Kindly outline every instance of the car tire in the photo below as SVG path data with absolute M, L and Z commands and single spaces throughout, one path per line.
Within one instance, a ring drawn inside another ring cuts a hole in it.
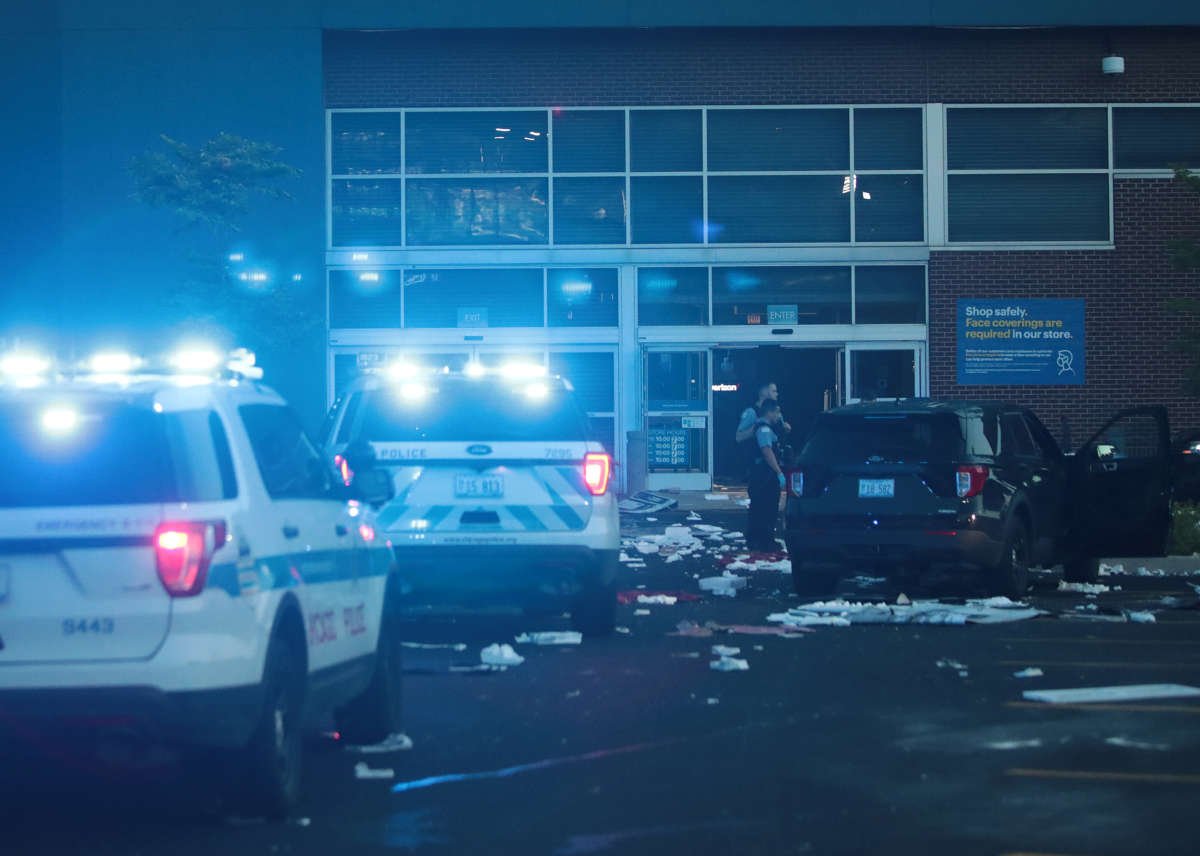
M 240 814 L 277 820 L 285 818 L 294 806 L 300 794 L 302 747 L 301 737 L 306 680 L 300 657 L 286 639 L 276 636 L 269 645 L 263 676 L 263 706 L 251 738 L 241 752 L 239 768 L 242 775 L 233 777 L 230 784 L 236 790 L 232 807 Z
M 611 635 L 615 629 L 617 600 L 616 582 L 606 584 L 592 584 L 585 587 L 571 608 L 571 620 L 573 628 L 588 637 L 599 637 Z
M 840 576 L 837 572 L 826 569 L 816 569 L 794 558 L 791 561 L 791 580 L 794 593 L 802 597 L 825 596 L 833 594 L 836 589 Z
M 1100 560 L 1096 558 L 1081 558 L 1077 557 L 1064 561 L 1063 566 L 1063 577 L 1065 581 L 1075 583 L 1096 583 L 1099 577 Z
M 403 650 L 399 622 L 391 605 L 391 599 L 385 597 L 371 683 L 363 692 L 335 712 L 335 722 L 344 740 L 351 744 L 371 744 L 380 742 L 402 729 L 402 696 Z
M 1024 523 L 1019 520 L 1013 520 L 1008 529 L 999 562 L 992 570 L 991 588 L 995 594 L 1015 599 L 1024 597 L 1029 586 L 1030 574 L 1030 549 L 1028 531 Z

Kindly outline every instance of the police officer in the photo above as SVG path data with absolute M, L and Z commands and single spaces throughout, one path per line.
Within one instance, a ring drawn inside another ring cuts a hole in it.
M 780 462 L 779 436 L 776 432 L 782 419 L 778 401 L 769 398 L 762 403 L 754 429 L 754 442 L 758 453 L 750 470 L 748 490 L 750 501 L 747 529 L 747 547 L 754 552 L 776 553 L 779 548 L 775 538 L 775 530 L 779 512 L 779 496 L 785 485 L 785 478 Z

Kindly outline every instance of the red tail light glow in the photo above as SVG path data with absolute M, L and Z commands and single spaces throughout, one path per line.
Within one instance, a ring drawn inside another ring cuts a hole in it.
M 163 523 L 156 528 L 153 539 L 158 576 L 167 593 L 173 597 L 187 597 L 197 595 L 203 590 L 212 556 L 226 540 L 226 528 L 223 522 L 209 522 L 190 521 Z
M 975 496 L 981 492 L 989 477 L 989 470 L 987 466 L 981 465 L 964 465 L 958 467 L 956 473 L 956 493 L 959 498 L 969 498 Z
M 594 495 L 603 495 L 607 490 L 610 481 L 612 465 L 611 458 L 607 453 L 587 453 L 584 460 L 584 480 L 590 492 Z
M 334 456 L 334 464 L 345 485 L 350 487 L 354 474 L 347 461 L 343 455 L 339 454 Z

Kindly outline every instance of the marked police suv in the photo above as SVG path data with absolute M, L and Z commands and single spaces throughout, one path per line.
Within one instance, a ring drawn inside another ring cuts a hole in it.
M 618 511 L 609 486 L 612 461 L 600 443 L 588 439 L 586 423 L 569 382 L 536 365 L 511 364 L 492 371 L 472 362 L 460 373 L 424 369 L 398 362 L 380 372 L 361 375 L 335 405 L 327 425 L 326 452 L 342 469 L 347 481 L 366 466 L 384 468 L 394 480 L 395 498 L 380 510 L 376 526 L 394 546 L 405 606 L 460 607 L 519 606 L 531 611 L 570 608 L 574 627 L 589 636 L 611 633 L 615 617 L 615 579 L 619 541 Z
M 370 510 L 356 501 L 306 437 L 295 414 L 276 393 L 255 381 L 262 374 L 244 350 L 229 362 L 213 351 L 179 353 L 171 373 L 149 373 L 127 354 L 98 354 L 86 368 L 55 372 L 46 360 L 17 354 L 0 360 L 0 444 L 7 458 L 0 488 L 0 730 L 19 741 L 38 741 L 59 729 L 112 727 L 191 747 L 235 750 L 223 772 L 240 812 L 280 816 L 292 805 L 299 789 L 301 728 L 306 713 L 335 710 L 340 727 L 351 742 L 377 741 L 399 727 L 400 645 L 390 610 L 392 556 L 370 524 Z M 382 501 L 390 494 L 379 484 L 377 496 L 357 499 Z

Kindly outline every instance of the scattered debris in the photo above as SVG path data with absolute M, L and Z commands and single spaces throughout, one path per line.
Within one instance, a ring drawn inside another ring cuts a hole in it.
M 651 613 L 651 611 L 647 609 L 635 609 L 634 614 L 636 616 L 649 616 Z
M 704 638 L 713 636 L 713 630 L 707 626 L 701 626 L 690 620 L 685 620 L 680 622 L 676 625 L 677 630 L 670 635 L 689 637 Z
M 748 558 L 744 559 L 736 559 L 725 564 L 726 571 L 776 571 L 784 573 L 791 573 L 792 568 L 790 559 L 757 559 Z
M 1153 743 L 1138 741 L 1123 737 L 1117 736 L 1104 739 L 1105 744 L 1122 748 L 1126 748 L 1155 751 L 1170 751 L 1170 744 Z
M 985 748 L 1004 751 L 1028 748 L 1039 748 L 1043 742 L 1039 739 L 1030 739 L 1028 740 L 1017 740 L 989 742 L 984 744 Z
M 720 703 L 720 699 L 715 697 L 707 697 L 706 700 L 706 704 L 710 706 L 718 705 Z
M 702 600 L 700 596 L 690 592 L 659 590 L 646 590 L 642 588 L 633 590 L 625 590 L 617 592 L 617 602 L 623 605 L 638 603 L 653 603 L 658 602 L 653 598 L 664 597 L 672 598 L 671 604 L 677 601 L 689 602 Z M 643 600 L 643 598 L 651 598 L 651 600 Z
M 629 635 L 631 632 L 630 628 L 623 626 L 617 626 L 613 629 L 618 633 L 624 635 Z
M 648 605 L 675 605 L 677 601 L 677 597 L 670 595 L 662 594 L 647 595 L 643 594 L 638 596 L 637 603 Z
M 468 666 L 452 666 L 448 669 L 452 673 L 485 673 L 502 672 L 506 670 L 507 666 L 498 665 L 494 665 L 483 663 L 483 664 Z
M 293 820 L 295 824 L 301 827 L 307 827 L 311 825 L 311 818 L 307 817 L 298 817 Z
M 569 699 L 573 699 L 578 697 L 582 694 L 580 690 L 574 690 L 566 693 L 565 698 Z
M 1125 610 L 1125 616 L 1129 622 L 1136 623 L 1156 623 L 1156 619 L 1154 613 L 1149 611 L 1139 611 Z
M 694 530 L 708 534 L 714 534 L 723 533 L 724 529 L 719 526 L 708 524 L 700 524 L 690 527 Z M 696 519 L 700 519 L 697 514 Z
M 1003 623 L 1029 619 L 1045 613 L 1021 603 L 1014 602 L 1006 598 L 991 598 L 979 600 L 968 600 L 963 604 L 943 603 L 937 600 L 912 602 L 902 595 L 895 604 L 838 600 L 811 603 L 791 608 L 785 613 L 776 613 L 768 616 L 767 621 L 801 626 L 827 624 L 838 626 L 853 624 L 946 624 L 951 625 Z
M 579 645 L 582 640 L 582 634 L 577 631 L 542 631 L 530 633 L 523 633 L 514 638 L 514 641 L 520 644 L 549 645 Z
M 1060 580 L 1057 590 L 1060 592 L 1068 592 L 1088 594 L 1099 594 L 1118 591 L 1122 591 L 1120 586 L 1108 586 L 1103 584 L 1093 583 L 1083 583 L 1067 582 L 1064 580 Z
M 783 625 L 746 625 L 742 624 L 724 625 L 709 622 L 705 625 L 715 631 L 720 631 L 735 634 L 795 638 L 815 631 L 805 627 L 794 627 Z
M 432 650 L 437 649 L 446 649 L 456 651 L 462 651 L 466 650 L 468 646 L 464 643 L 424 643 L 420 642 L 402 641 L 402 646 L 407 648 Z
M 1012 675 L 1017 678 L 1026 678 L 1043 677 L 1044 673 L 1042 669 L 1035 667 L 1028 667 L 1024 669 L 1016 672 Z
M 393 733 L 377 744 L 347 746 L 348 751 L 358 754 L 383 754 L 402 751 L 407 751 L 413 749 L 413 741 L 405 733 Z
M 966 670 L 968 667 L 964 664 L 955 660 L 947 659 L 939 659 L 936 664 L 938 668 L 958 670 L 959 671 Z
M 720 645 L 714 645 L 711 649 L 712 654 L 719 657 L 731 657 L 740 653 L 741 649 L 737 647 Z
M 656 554 L 659 552 L 659 544 L 655 541 L 641 540 L 634 545 L 637 552 L 643 555 Z
M 699 652 L 692 651 L 688 652 L 674 652 L 670 655 L 675 658 L 693 659 L 697 659 L 701 656 Z
M 511 645 L 497 643 L 486 647 L 481 652 L 481 661 L 483 665 L 508 667 L 522 664 L 525 658 L 515 652 Z
M 1143 684 L 1100 687 L 1025 691 L 1022 696 L 1027 700 L 1058 704 L 1116 702 L 1172 698 L 1185 698 L 1200 697 L 1200 688 L 1176 684 Z
M 887 581 L 887 577 L 876 577 L 864 575 L 858 575 L 847 579 L 847 581 L 855 584 L 861 587 L 867 587 L 881 584 Z
M 649 491 L 641 491 L 618 502 L 618 509 L 623 513 L 643 515 L 665 510 L 676 507 L 679 502 L 669 496 Z
M 693 511 L 689 512 L 685 519 L 686 521 L 691 522 L 699 521 L 702 519 L 700 515 Z
M 703 578 L 699 579 L 699 586 L 702 591 L 706 591 L 718 596 L 735 597 L 737 591 L 745 588 L 747 579 L 726 571 L 721 576 Z
M 750 505 L 750 501 L 747 497 L 747 499 L 739 499 L 735 502 L 738 506 L 748 508 Z
M 645 519 L 649 522 L 658 522 L 658 518 L 654 517 L 648 517 Z
M 704 496 L 706 501 L 728 501 L 730 497 L 728 494 L 719 494 L 709 493 Z
M 749 669 L 748 660 L 731 657 L 722 657 L 709 663 L 712 670 L 725 672 L 734 671 L 744 671 Z
M 357 762 L 354 768 L 355 778 L 365 780 L 374 780 L 393 779 L 395 775 L 393 769 L 387 768 L 370 768 L 366 762 Z

